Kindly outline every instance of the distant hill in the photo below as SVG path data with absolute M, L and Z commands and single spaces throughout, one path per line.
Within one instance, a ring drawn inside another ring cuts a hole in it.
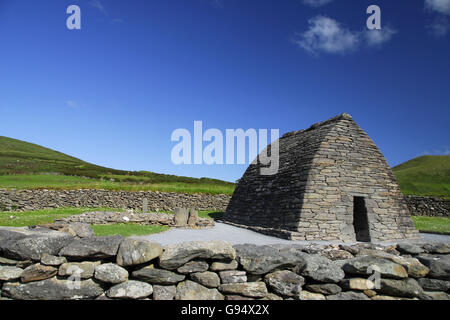
M 193 184 L 210 185 L 216 187 L 222 186 L 232 191 L 234 188 L 234 184 L 229 182 L 207 178 L 194 178 L 181 176 L 162 174 L 146 171 L 130 171 L 118 170 L 95 165 L 65 154 L 57 151 L 34 144 L 11 138 L 0 136 L 0 176 L 5 177 L 0 180 L 0 187 L 15 187 L 12 175 L 21 177 L 20 182 L 17 187 L 27 186 L 25 180 L 33 180 L 30 184 L 30 188 L 35 184 L 42 188 L 44 181 L 36 184 L 36 177 L 28 177 L 31 175 L 41 175 L 40 180 L 52 180 L 51 175 L 72 176 L 83 177 L 138 185 L 153 184 L 165 184 L 169 183 L 182 185 Z
M 413 159 L 394 167 L 393 171 L 399 183 L 403 193 L 407 195 L 412 195 L 433 196 L 446 198 L 450 198 L 450 156 L 424 156 Z

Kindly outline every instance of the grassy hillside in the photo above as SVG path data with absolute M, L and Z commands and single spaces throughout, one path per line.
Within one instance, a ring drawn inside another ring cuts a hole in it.
M 394 173 L 404 194 L 409 195 L 436 196 L 437 197 L 450 198 L 450 156 L 422 156 L 406 162 L 393 168 Z
M 84 188 L 99 188 L 111 190 L 127 190 L 131 191 L 148 190 L 157 190 L 161 191 L 194 193 L 199 192 L 232 194 L 235 184 L 219 180 L 206 178 L 195 178 L 154 173 L 147 171 L 124 171 L 98 166 L 47 148 L 34 144 L 10 138 L 0 136 L 0 187 L 25 189 L 30 188 L 65 189 Z

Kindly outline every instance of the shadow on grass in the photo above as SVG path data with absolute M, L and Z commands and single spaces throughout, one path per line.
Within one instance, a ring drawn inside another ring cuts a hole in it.
M 224 212 L 211 212 L 207 214 L 207 218 L 208 217 L 214 220 L 217 220 L 221 219 L 224 214 Z

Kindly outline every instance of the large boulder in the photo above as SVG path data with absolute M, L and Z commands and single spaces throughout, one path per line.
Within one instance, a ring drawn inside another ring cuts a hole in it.
M 162 252 L 162 246 L 158 243 L 150 241 L 143 241 L 131 239 L 128 238 L 121 242 L 117 255 L 117 264 L 121 266 L 128 266 L 142 264 L 150 261 L 160 256 Z
M 209 289 L 195 282 L 188 280 L 181 282 L 177 285 L 176 294 L 176 300 L 224 300 L 224 296 L 216 289 Z
M 327 282 L 337 283 L 345 277 L 345 274 L 341 267 L 339 263 L 332 261 L 327 258 L 320 255 L 304 255 L 304 263 L 299 266 L 297 272 L 303 276 L 307 277 L 316 281 L 320 282 L 329 283 Z
M 101 286 L 90 279 L 81 281 L 61 280 L 54 277 L 50 279 L 22 284 L 20 283 L 4 283 L 2 290 L 2 294 L 13 299 L 22 300 L 68 300 L 95 299 L 103 293 Z
M 280 271 L 276 271 L 272 273 L 266 275 L 264 279 L 265 283 L 277 294 L 282 296 L 293 297 L 298 296 L 301 291 L 303 286 L 305 282 L 304 278 L 291 271 L 285 270 Z
M 21 228 L 4 227 L 0 227 L 0 254 L 7 258 L 22 260 L 30 260 L 39 261 L 43 253 L 55 255 L 65 246 L 75 239 L 71 235 L 64 233 L 47 229 L 29 229 L 25 227 Z
M 116 256 L 120 245 L 123 240 L 123 237 L 119 235 L 114 236 L 96 237 L 77 239 L 65 246 L 59 251 L 59 255 L 66 257 L 73 260 L 93 260 L 113 258 Z
M 115 264 L 111 263 L 107 263 L 97 266 L 95 269 L 94 277 L 98 280 L 105 283 L 118 284 L 127 281 L 129 275 L 127 270 Z
M 429 268 L 429 272 L 428 277 L 437 279 L 446 280 L 450 280 L 450 255 L 425 255 L 416 257 L 420 260 L 420 262 Z
M 235 258 L 235 251 L 229 242 L 219 240 L 206 242 L 197 242 L 195 241 L 166 246 L 163 252 L 159 258 L 159 264 L 162 268 L 171 270 L 179 267 L 194 259 L 208 259 L 227 260 L 231 260 Z
M 393 262 L 389 260 L 372 256 L 361 256 L 346 261 L 342 268 L 346 273 L 351 274 L 368 275 L 372 275 L 376 271 L 380 273 L 382 277 L 386 277 L 390 278 L 399 279 L 407 278 L 408 274 L 404 267 L 399 264 Z
M 144 282 L 138 281 L 131 280 L 118 284 L 110 288 L 106 293 L 107 297 L 111 298 L 128 299 L 141 299 L 146 298 L 153 293 L 153 287 L 149 284 Z
M 132 277 L 152 284 L 167 285 L 177 284 L 185 279 L 185 276 L 167 270 L 159 269 L 154 268 L 152 264 L 151 266 L 147 266 L 132 272 Z
M 251 274 L 260 275 L 268 273 L 277 268 L 293 268 L 299 264 L 304 264 L 305 260 L 304 256 L 307 255 L 299 250 L 294 249 L 290 250 L 282 248 L 283 247 L 278 248 L 271 246 L 263 245 L 265 246 L 259 246 L 251 244 L 245 244 L 241 245 L 235 245 L 234 247 L 236 251 L 236 259 L 242 266 L 244 270 Z

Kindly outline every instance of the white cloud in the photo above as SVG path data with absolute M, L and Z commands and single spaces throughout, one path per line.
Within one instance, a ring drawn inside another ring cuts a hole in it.
M 435 11 L 442 14 L 449 15 L 450 15 L 450 0 L 425 0 L 425 7 L 430 10 Z
M 294 39 L 293 42 L 310 53 L 317 54 L 320 52 L 344 54 L 356 50 L 359 44 L 359 34 L 346 29 L 336 20 L 323 16 L 316 16 L 308 21 L 309 25 L 309 30 L 297 35 L 299 38 Z
M 325 5 L 333 1 L 334 0 L 303 0 L 303 3 L 312 7 L 320 7 Z
M 393 36 L 397 33 L 397 31 L 388 26 L 386 26 L 381 29 L 377 30 L 378 29 L 372 30 L 366 30 L 364 34 L 365 35 L 365 39 L 369 47 L 374 47 L 372 46 L 378 47 L 387 42 L 391 40 Z
M 435 18 L 432 23 L 426 26 L 426 27 L 431 34 L 437 37 L 442 37 L 446 35 L 450 30 L 450 21 L 447 17 L 443 16 L 438 16 L 440 17 Z
M 436 149 L 431 151 L 427 150 L 418 155 L 418 156 L 429 155 L 450 155 L 450 147 L 448 146 L 445 147 L 441 149 Z

